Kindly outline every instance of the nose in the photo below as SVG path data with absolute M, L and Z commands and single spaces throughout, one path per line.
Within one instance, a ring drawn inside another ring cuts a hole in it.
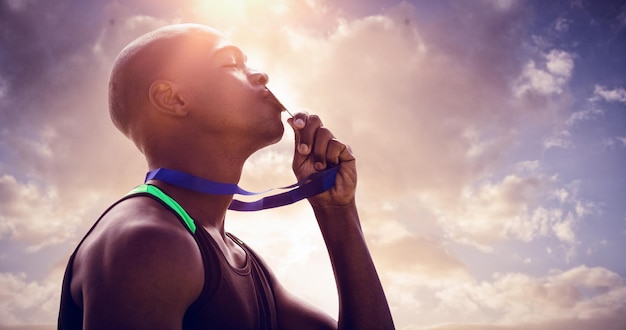
M 249 80 L 254 84 L 262 85 L 264 86 L 268 83 L 269 79 L 268 75 L 264 72 L 255 70 L 252 70 L 249 76 Z

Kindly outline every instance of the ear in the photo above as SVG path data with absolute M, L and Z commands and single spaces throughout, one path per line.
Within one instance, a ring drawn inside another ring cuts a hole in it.
M 149 92 L 149 99 L 154 108 L 165 114 L 177 116 L 183 116 L 187 115 L 186 101 L 184 99 L 177 91 L 175 85 L 171 82 L 163 80 L 156 80 L 150 85 Z

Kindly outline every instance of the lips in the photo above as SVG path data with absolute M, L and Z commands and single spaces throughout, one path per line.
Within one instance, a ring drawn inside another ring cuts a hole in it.
M 276 97 L 269 89 L 265 89 L 264 94 L 264 98 L 268 99 L 277 105 L 281 111 L 281 112 L 284 111 L 288 110 L 285 107 Z

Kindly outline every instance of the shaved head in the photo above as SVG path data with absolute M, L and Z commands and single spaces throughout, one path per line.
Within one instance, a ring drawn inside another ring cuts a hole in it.
M 217 41 L 221 36 L 220 32 L 202 25 L 192 24 L 182 24 L 163 27 L 138 38 L 123 49 L 115 60 L 109 82 L 109 109 L 111 118 L 115 126 L 125 135 L 137 144 L 137 137 L 135 131 L 137 122 L 145 106 L 149 101 L 149 90 L 152 83 L 157 80 L 172 78 L 172 72 L 176 72 L 189 61 L 180 60 L 182 56 L 193 56 L 191 46 L 193 45 L 192 41 L 195 37 L 212 38 Z

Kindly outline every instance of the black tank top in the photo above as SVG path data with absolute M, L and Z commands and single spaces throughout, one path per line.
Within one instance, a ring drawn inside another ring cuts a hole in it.
M 195 226 L 193 220 L 177 202 L 155 186 L 141 185 L 112 205 L 104 212 L 83 238 L 69 260 L 63 281 L 58 324 L 58 329 L 63 330 L 82 329 L 83 311 L 72 299 L 70 289 L 73 262 L 78 248 L 99 222 L 110 210 L 123 200 L 137 196 L 148 196 L 158 201 L 175 214 L 193 237 L 197 243 L 203 259 L 205 278 L 204 286 L 199 297 L 186 311 L 183 321 L 183 330 L 198 329 L 273 329 L 277 327 L 275 301 L 267 270 L 255 253 L 233 234 L 226 234 L 247 253 L 246 265 L 241 269 L 232 267 L 218 248 L 217 244 L 204 228 Z

